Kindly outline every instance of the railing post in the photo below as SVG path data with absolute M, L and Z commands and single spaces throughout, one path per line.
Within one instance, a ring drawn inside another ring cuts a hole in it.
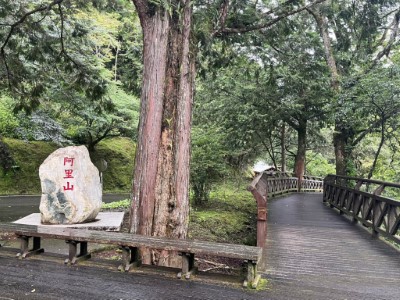
M 269 189 L 267 180 L 264 181 L 266 186 L 265 189 L 265 196 L 262 195 L 256 186 L 259 180 L 262 180 L 262 175 L 258 175 L 248 187 L 248 189 L 253 195 L 256 201 L 257 205 L 257 246 L 264 248 L 265 244 L 267 232 L 267 205 L 268 189 Z

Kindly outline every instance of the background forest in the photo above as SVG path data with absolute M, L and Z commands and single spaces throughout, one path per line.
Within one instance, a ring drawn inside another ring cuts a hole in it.
M 199 203 L 208 199 L 212 184 L 228 177 L 239 177 L 260 160 L 278 169 L 319 176 L 335 173 L 395 182 L 400 182 L 400 55 L 399 38 L 400 6 L 395 0 L 313 1 L 321 4 L 307 6 L 311 1 L 216 1 L 194 0 L 193 51 L 197 72 L 192 134 L 191 184 L 194 197 Z M 1 179 L 3 183 L 23 177 L 24 172 L 35 172 L 35 166 L 29 170 L 26 158 L 35 153 L 35 148 L 48 149 L 37 158 L 39 165 L 51 150 L 61 145 L 86 144 L 94 157 L 118 161 L 126 168 L 123 172 L 110 173 L 110 178 L 126 177 L 106 187 L 111 191 L 129 191 L 132 164 L 139 117 L 142 58 L 142 37 L 139 19 L 130 0 L 66 1 L 13 1 L 0 0 L 0 143 Z M 18 152 L 30 145 L 34 145 L 30 152 L 18 157 Z M 119 154 L 105 154 L 105 148 L 120 150 Z M 8 189 L 0 184 L 0 193 L 7 193 Z M 282 16 L 278 21 L 267 23 L 276 16 Z M 227 4 L 231 13 L 223 15 Z M 34 186 L 24 192 L 37 191 Z M 229 28 L 244 28 L 234 31 Z

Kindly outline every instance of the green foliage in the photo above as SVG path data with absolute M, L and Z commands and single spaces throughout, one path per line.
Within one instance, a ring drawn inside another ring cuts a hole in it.
M 44 111 L 40 109 L 38 109 L 30 114 L 28 114 L 25 112 L 20 112 L 16 115 L 19 121 L 19 125 L 14 133 L 14 137 L 27 141 L 48 141 L 53 142 L 59 145 L 69 143 L 69 140 L 64 129 L 60 123 L 52 118 L 49 110 Z
M 141 46 L 139 21 L 134 12 L 133 5 L 130 1 L 95 2 L 79 1 L 70 6 L 66 2 L 43 9 L 43 0 L 31 4 L 18 0 L 15 6 L 4 6 L 7 12 L 0 23 L 0 44 L 2 48 L 0 64 L 0 88 L 3 94 L 9 94 L 13 104 L 6 107 L 15 111 L 26 111 L 17 115 L 18 125 L 17 130 L 8 130 L 8 136 L 30 140 L 54 141 L 59 144 L 74 142 L 87 145 L 92 151 L 98 142 L 107 137 L 120 136 L 134 137 L 138 116 L 139 105 L 137 97 L 128 94 L 122 89 L 127 85 L 118 81 L 127 70 L 119 67 L 119 63 L 140 62 L 140 55 L 127 57 L 127 50 L 136 44 Z M 131 42 L 135 39 L 137 44 Z
M 15 167 L 13 172 L 8 172 L 0 175 L 0 194 L 39 194 L 41 190 L 40 186 L 39 171 L 40 164 L 47 158 L 47 156 L 58 148 L 55 144 L 36 141 L 30 142 L 26 142 L 8 138 L 4 138 L 3 142 L 7 145 L 12 156 L 15 162 Z
M 312 151 L 308 151 L 307 156 L 308 160 L 306 166 L 306 174 L 317 176 L 325 177 L 328 174 L 335 174 L 335 166 L 333 162 L 329 162 L 327 158 L 322 155 L 321 153 L 316 153 Z
M 75 17 L 79 7 L 84 3 L 78 0 L 75 6 L 64 3 L 47 6 L 50 2 L 38 1 L 32 2 L 20 0 L 14 1 L 12 6 L 7 5 L 7 1 L 1 0 L 0 5 L 3 13 L 0 17 L 0 43 L 1 47 L 0 78 L 0 89 L 10 95 L 16 102 L 15 110 L 23 110 L 30 112 L 38 107 L 51 89 L 62 89 L 66 93 L 74 91 L 84 94 L 88 99 L 96 100 L 102 97 L 106 91 L 106 81 L 100 73 L 100 62 L 97 57 L 93 56 L 85 24 Z
M 41 190 L 38 171 L 39 167 L 48 156 L 60 146 L 53 143 L 35 141 L 27 142 L 8 138 L 4 138 L 4 142 L 8 147 L 11 154 L 15 161 L 13 171 L 5 173 L 0 171 L 0 194 L 39 194 Z M 103 190 L 106 192 L 129 192 L 131 185 L 131 176 L 133 168 L 133 160 L 135 148 L 134 144 L 131 139 L 123 138 L 118 138 L 114 139 L 109 139 L 105 140 L 100 143 L 96 152 L 91 154 L 91 159 L 95 164 L 100 159 L 106 159 L 108 166 L 103 175 Z
M 129 208 L 131 203 L 129 199 L 123 199 L 125 200 L 116 201 L 108 203 L 104 203 L 104 201 L 101 208 L 103 210 L 125 210 Z
M 96 164 L 99 160 L 104 159 L 107 163 L 107 168 L 103 174 L 103 188 L 104 192 L 122 192 L 126 193 L 131 191 L 133 164 L 135 153 L 135 145 L 131 139 L 120 137 L 119 138 L 105 139 L 99 143 L 95 152 L 91 152 L 90 154 L 92 161 Z
M 66 128 L 70 137 L 75 143 L 86 144 L 89 149 L 93 151 L 95 146 L 104 138 L 121 136 L 133 138 L 138 121 L 139 101 L 135 96 L 128 94 L 116 85 L 111 83 L 106 97 L 102 101 L 88 102 L 83 98 L 81 98 L 77 95 L 71 98 L 69 109 L 59 115 L 59 118 Z
M 12 99 L 9 98 L 5 96 L 1 96 L 0 99 L 0 136 L 10 137 L 14 137 L 15 132 L 19 125 L 19 122 L 15 115 L 12 112 L 13 106 Z
M 190 182 L 192 188 L 195 204 L 200 205 L 209 200 L 209 193 L 214 182 L 222 177 L 226 172 L 225 158 L 226 152 L 221 142 L 225 136 L 219 128 L 211 127 L 205 127 L 197 126 L 192 129 L 192 154 L 191 159 Z

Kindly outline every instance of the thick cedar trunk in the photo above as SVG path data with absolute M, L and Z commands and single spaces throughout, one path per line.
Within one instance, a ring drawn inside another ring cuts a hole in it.
M 194 61 L 190 51 L 191 9 L 188 1 L 181 1 L 180 19 L 176 11 L 171 14 L 160 7 L 156 7 L 146 1 L 134 0 L 142 25 L 144 40 L 144 70 L 141 103 L 141 113 L 132 192 L 131 220 L 130 225 L 131 232 L 147 235 L 185 238 L 187 233 L 189 209 L 189 180 L 190 134 L 192 101 L 193 97 Z M 160 253 L 153 251 L 143 251 L 142 259 L 147 263 L 155 263 L 161 265 L 174 265 L 175 256 L 168 253 Z
M 301 181 L 303 178 L 305 171 L 306 148 L 306 143 L 307 125 L 307 121 L 300 121 L 299 123 L 299 127 L 297 128 L 298 136 L 298 146 L 297 153 L 295 159 L 295 165 L 294 172 L 296 177 Z

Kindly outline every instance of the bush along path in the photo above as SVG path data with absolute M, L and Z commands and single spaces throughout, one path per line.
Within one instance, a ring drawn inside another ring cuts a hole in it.
M 7 146 L 13 160 L 13 166 L 10 171 L 6 172 L 0 168 L 0 195 L 37 194 L 41 194 L 40 181 L 38 173 L 39 167 L 42 163 L 52 152 L 61 147 L 53 143 L 34 141 L 28 142 L 4 137 L 3 142 Z M 127 193 L 130 191 L 133 166 L 133 159 L 135 151 L 135 146 L 132 140 L 125 138 L 115 138 L 104 140 L 98 144 L 95 151 L 90 153 L 91 159 L 95 165 L 102 160 L 107 161 L 107 168 L 104 172 L 103 177 L 103 192 L 108 193 Z

